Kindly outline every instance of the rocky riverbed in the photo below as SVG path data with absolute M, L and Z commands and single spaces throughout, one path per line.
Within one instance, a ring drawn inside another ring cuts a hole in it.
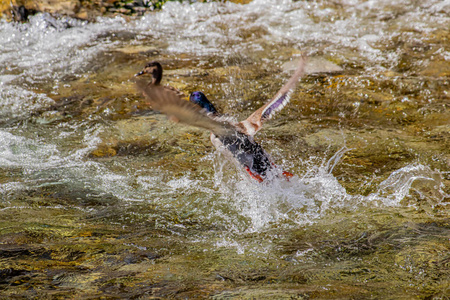
M 230 2 L 192 3 L 167 2 L 161 9 L 136 13 L 107 10 L 117 1 L 59 1 L 56 7 L 49 1 L 13 2 L 37 11 L 22 22 L 0 21 L 0 295 L 4 298 L 23 298 L 262 299 L 411 298 L 444 299 L 450 296 L 450 222 L 448 206 L 450 199 L 450 77 L 449 5 L 438 0 L 418 5 L 416 1 L 284 1 L 256 0 L 244 5 Z M 212 148 L 208 132 L 173 123 L 147 106 L 134 88 L 133 75 L 149 61 L 159 60 L 165 69 L 163 82 L 188 93 L 198 90 L 205 92 L 222 112 L 242 120 L 269 99 L 289 77 L 301 53 L 309 56 L 307 74 L 299 83 L 290 103 L 255 136 L 280 166 L 296 175 L 288 182 L 281 179 L 270 184 L 257 184 Z M 42 3 L 33 8 L 25 3 Z

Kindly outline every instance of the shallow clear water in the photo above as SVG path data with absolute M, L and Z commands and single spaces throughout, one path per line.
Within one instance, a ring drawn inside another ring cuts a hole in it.
M 450 2 L 432 0 L 424 4 L 413 1 L 254 1 L 246 5 L 227 3 L 167 3 L 162 10 L 132 20 L 103 18 L 92 24 L 38 13 L 27 24 L 0 23 L 0 225 L 0 283 L 2 295 L 33 297 L 133 297 L 242 299 L 253 298 L 350 298 L 449 297 L 450 228 L 448 211 L 450 167 L 449 135 Z M 165 68 L 165 82 L 187 93 L 202 89 L 223 112 L 242 120 L 274 94 L 287 78 L 301 52 L 309 55 L 308 74 L 300 82 L 290 104 L 258 133 L 257 139 L 281 167 L 296 174 L 289 182 L 278 179 L 266 184 L 258 184 L 211 147 L 208 133 L 194 128 L 177 125 L 147 108 L 134 88 L 132 77 L 150 60 L 159 60 Z

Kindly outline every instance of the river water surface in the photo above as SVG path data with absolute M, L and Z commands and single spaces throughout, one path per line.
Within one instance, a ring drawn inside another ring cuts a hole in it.
M 93 23 L 38 14 L 22 25 L 0 21 L 0 294 L 6 298 L 119 298 L 162 299 L 170 298 L 257 299 L 411 298 L 446 299 L 450 296 L 450 109 L 450 1 L 384 1 L 380 0 L 296 1 L 255 0 L 245 5 L 230 3 L 167 3 L 162 9 L 137 18 L 101 18 Z M 148 108 L 134 88 L 133 77 L 148 61 L 159 60 L 165 69 L 163 82 L 188 93 L 201 89 L 221 111 L 242 120 L 272 96 L 290 76 L 301 53 L 308 55 L 307 75 L 301 79 L 289 105 L 264 127 L 256 137 L 279 165 L 296 175 L 289 181 L 279 180 L 259 185 L 212 148 L 207 131 L 175 124 Z

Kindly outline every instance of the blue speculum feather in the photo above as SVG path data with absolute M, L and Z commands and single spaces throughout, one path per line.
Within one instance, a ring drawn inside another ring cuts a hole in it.
M 280 98 L 271 105 L 266 109 L 261 117 L 263 119 L 271 118 L 270 117 L 271 113 L 273 112 L 282 105 L 287 99 L 288 93 L 286 93 L 282 95 L 281 94 Z

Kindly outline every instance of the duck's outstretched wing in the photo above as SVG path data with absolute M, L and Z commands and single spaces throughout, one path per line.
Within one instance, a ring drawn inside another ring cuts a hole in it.
M 200 107 L 184 99 L 173 90 L 172 90 L 160 85 L 149 84 L 143 80 L 136 80 L 137 89 L 142 92 L 146 99 L 153 109 L 165 114 L 173 121 L 182 123 L 206 129 L 211 131 L 218 136 L 222 136 L 230 134 L 236 131 L 233 125 L 226 120 L 219 117 L 213 117 Z
M 245 128 L 246 133 L 250 135 L 254 135 L 257 131 L 261 129 L 262 125 L 265 121 L 270 119 L 275 113 L 279 111 L 289 102 L 291 94 L 294 90 L 298 81 L 304 74 L 304 70 L 306 62 L 306 58 L 302 56 L 300 60 L 299 65 L 293 75 L 289 80 L 276 94 L 273 98 L 264 105 L 257 110 L 245 120 L 239 123 L 239 126 Z

